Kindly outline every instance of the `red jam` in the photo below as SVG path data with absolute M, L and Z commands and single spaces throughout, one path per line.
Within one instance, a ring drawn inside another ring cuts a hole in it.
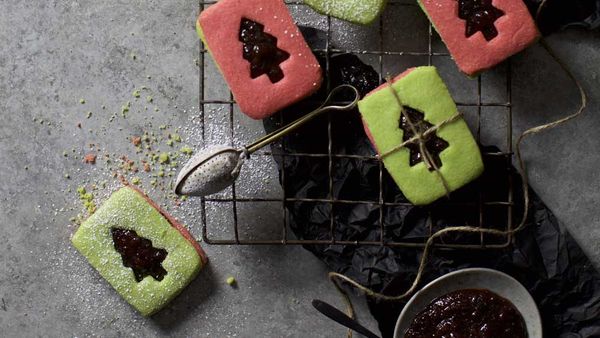
M 245 18 L 242 18 L 240 28 L 239 39 L 243 44 L 243 58 L 251 63 L 251 78 L 253 79 L 265 74 L 267 75 L 272 83 L 276 83 L 283 79 L 284 75 L 283 71 L 279 65 L 289 58 L 290 54 L 282 50 L 277 47 L 277 38 L 269 34 L 264 32 L 264 25 Z
M 492 0 L 458 0 L 458 17 L 466 21 L 466 37 L 469 37 L 478 32 L 482 32 L 486 40 L 490 41 L 498 36 L 498 31 L 495 25 L 496 20 L 505 14 L 503 11 L 493 6 Z
M 154 248 L 151 241 L 145 238 L 138 236 L 135 231 L 116 228 L 112 228 L 111 232 L 115 248 L 122 256 L 123 265 L 132 269 L 134 273 L 136 281 L 140 282 L 147 276 L 151 276 L 156 280 L 161 281 L 168 272 L 161 265 L 167 255 L 167 250 Z
M 434 338 L 438 337 L 471 338 L 527 338 L 526 327 L 522 316 L 511 302 L 488 290 L 480 289 L 464 289 L 449 293 L 434 300 L 420 313 L 415 317 L 404 337 L 409 338 Z
M 404 111 L 400 119 L 399 127 L 403 130 L 403 143 L 415 136 L 415 134 L 406 117 L 408 117 L 418 133 L 421 134 L 435 126 L 424 119 L 424 113 L 409 107 L 405 106 Z M 442 162 L 440 158 L 440 153 L 444 150 L 449 147 L 449 143 L 437 136 L 438 135 L 434 132 L 425 137 L 425 147 L 431 156 L 433 161 L 438 168 L 442 167 Z M 413 143 L 409 143 L 406 147 L 410 152 L 410 165 L 411 167 L 423 161 L 423 158 L 418 141 Z M 432 166 L 431 171 L 436 170 Z

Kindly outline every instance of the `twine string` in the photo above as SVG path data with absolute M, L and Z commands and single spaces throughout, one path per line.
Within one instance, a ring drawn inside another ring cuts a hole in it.
M 329 272 L 328 277 L 342 296 L 346 306 L 346 312 L 351 318 L 355 317 L 353 305 L 346 290 L 342 287 L 341 283 L 345 282 L 359 290 L 369 297 L 384 301 L 399 301 L 404 299 L 415 292 L 422 278 L 430 254 L 435 245 L 435 240 L 449 233 L 476 233 L 497 236 L 506 236 L 514 234 L 520 231 L 526 226 L 530 207 L 529 181 L 527 171 L 527 167 L 522 155 L 522 145 L 525 139 L 536 134 L 561 126 L 583 114 L 587 106 L 587 97 L 584 87 L 570 70 L 568 66 L 558 57 L 544 39 L 540 39 L 540 44 L 573 82 L 579 91 L 580 99 L 580 105 L 576 111 L 570 115 L 548 123 L 527 129 L 518 138 L 516 144 L 516 155 L 519 173 L 521 176 L 524 206 L 521 220 L 516 228 L 505 230 L 500 230 L 482 227 L 464 226 L 449 227 L 436 232 L 429 237 L 425 244 L 416 275 L 410 287 L 402 295 L 390 296 L 376 292 L 367 287 L 344 275 L 336 272 Z M 416 132 L 414 137 L 380 156 L 383 158 L 411 143 L 417 142 L 443 126 L 461 117 L 460 112 L 436 126 L 420 134 Z M 542 8 L 547 2 L 543 0 L 537 13 L 536 20 L 539 16 Z M 352 338 L 352 331 L 348 329 L 348 337 Z M 422 154 L 428 152 L 426 148 L 421 150 Z M 392 89 L 398 100 L 397 93 Z M 435 172 L 440 172 L 438 167 Z M 411 119 L 407 117 L 408 122 Z
M 414 136 L 382 154 L 378 156 L 381 160 L 386 157 L 404 148 L 408 145 L 413 143 L 417 143 L 419 147 L 419 152 L 425 164 L 429 170 L 433 169 L 440 181 L 445 191 L 446 196 L 450 197 L 451 190 L 447 181 L 440 170 L 440 167 L 435 162 L 432 155 L 426 145 L 427 137 L 444 126 L 458 119 L 462 115 L 459 111 L 449 118 L 443 121 L 439 124 L 426 129 L 425 131 L 419 131 L 415 124 L 406 110 L 397 92 L 393 87 L 393 83 L 391 78 L 389 75 L 386 79 L 387 84 L 392 94 L 400 109 L 401 114 L 405 119 Z
M 438 124 L 426 130 L 420 135 L 416 135 L 398 145 L 391 149 L 377 156 L 380 160 L 400 150 L 408 145 L 408 144 L 416 142 L 419 138 L 421 136 L 425 138 L 431 134 L 436 132 L 443 127 L 463 117 L 463 115 L 460 111 L 454 114 L 454 115 Z

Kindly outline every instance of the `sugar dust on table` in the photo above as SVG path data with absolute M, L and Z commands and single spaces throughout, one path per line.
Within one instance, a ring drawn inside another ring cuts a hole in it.
M 352 68 L 352 78 L 365 80 L 352 82 L 362 97 L 358 105 L 365 133 L 393 181 L 413 205 L 428 205 L 444 198 L 452 198 L 453 193 L 479 177 L 485 170 L 480 149 L 444 82 L 434 66 L 422 66 L 408 69 L 376 88 L 370 88 L 371 75 L 366 68 Z M 251 119 L 265 119 L 301 101 L 318 98 L 325 89 L 324 70 L 303 36 L 287 6 L 282 0 L 221 0 L 201 11 L 196 23 L 197 33 L 225 79 L 240 110 Z M 208 262 L 201 247 L 185 228 L 134 185 L 126 183 L 123 187 L 112 194 L 75 232 L 72 243 L 109 284 L 130 304 L 145 317 L 161 310 L 187 286 Z M 474 76 L 495 66 L 534 43 L 541 35 L 523 0 L 417 0 L 448 49 L 459 70 L 468 76 Z M 386 8 L 387 0 L 305 0 L 306 4 L 319 13 L 360 25 L 370 25 L 380 17 Z M 480 305 L 488 302 L 504 312 L 508 317 L 494 322 L 495 329 L 522 333 L 524 324 L 519 320 L 520 314 L 504 300 L 484 290 L 472 291 L 447 295 L 443 301 L 479 300 L 474 313 L 488 313 Z M 445 333 L 464 333 L 474 320 L 458 310 L 415 317 L 416 326 L 407 335 L 411 337 L 426 336 L 423 326 L 435 327 L 448 322 L 450 317 L 459 319 Z M 204 163 L 214 159 L 207 157 L 189 162 L 184 169 L 186 177 L 213 174 L 200 171 Z M 242 150 L 234 160 L 215 164 L 230 166 L 232 173 Z M 187 195 L 192 191 L 177 187 L 176 194 Z M 236 285 L 235 279 L 231 277 L 226 280 L 229 285 Z

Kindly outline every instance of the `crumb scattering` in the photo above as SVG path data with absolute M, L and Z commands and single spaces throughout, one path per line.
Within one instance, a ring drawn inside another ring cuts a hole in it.
M 138 146 L 140 145 L 142 141 L 141 137 L 137 136 L 135 136 L 131 138 L 131 140 L 134 146 Z
M 88 164 L 92 164 L 92 165 L 96 164 L 97 155 L 93 153 L 89 153 L 84 156 L 84 163 Z
M 160 164 L 166 164 L 170 162 L 170 157 L 168 153 L 161 153 L 159 156 L 158 160 Z
M 188 155 L 192 155 L 193 153 L 193 149 L 191 147 L 187 146 L 183 146 L 180 150 L 181 153 Z

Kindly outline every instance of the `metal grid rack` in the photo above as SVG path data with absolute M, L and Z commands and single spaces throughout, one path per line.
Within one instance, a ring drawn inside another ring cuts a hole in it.
M 226 198 L 208 196 L 200 201 L 202 215 L 201 219 L 203 240 L 208 244 L 221 245 L 365 245 L 422 248 L 425 243 L 387 241 L 384 237 L 383 207 L 407 206 L 409 203 L 390 203 L 383 200 L 382 180 L 384 168 L 379 161 L 379 201 L 342 200 L 333 198 L 333 180 L 332 173 L 334 159 L 349 158 L 367 161 L 378 160 L 374 157 L 332 153 L 332 124 L 330 118 L 328 122 L 328 152 L 323 154 L 290 153 L 274 154 L 268 151 L 259 152 L 252 156 L 313 157 L 329 158 L 329 194 L 327 199 L 300 199 L 288 197 L 283 184 L 282 198 L 239 198 L 236 193 L 236 184 L 232 187 L 231 196 Z M 287 202 L 314 202 L 336 204 L 370 204 L 379 206 L 379 225 L 381 229 L 381 238 L 377 241 L 337 241 L 333 235 L 335 231 L 333 207 L 330 216 L 330 228 L 331 240 L 301 240 L 289 238 Z M 372 25 L 378 25 L 378 48 L 374 50 L 355 50 L 334 48 L 331 41 L 332 31 L 332 17 L 326 17 L 327 27 L 327 39 L 325 48 L 313 51 L 325 54 L 326 60 L 325 72 L 329 72 L 330 56 L 340 53 L 350 53 L 355 55 L 372 56 L 378 60 L 378 71 L 381 77 L 384 69 L 384 57 L 427 57 L 427 65 L 432 65 L 434 57 L 450 57 L 447 52 L 435 52 L 433 46 L 434 39 L 439 39 L 430 23 L 428 28 L 427 51 L 423 52 L 413 51 L 385 51 L 383 42 L 384 28 L 383 18 Z M 279 235 L 266 239 L 245 239 L 240 237 L 240 225 L 243 221 L 238 218 L 239 203 L 262 203 L 262 201 L 281 204 L 281 231 Z M 498 102 L 483 102 L 482 97 L 482 76 L 477 76 L 477 96 L 475 102 L 457 102 L 459 109 L 476 109 L 476 127 L 475 134 L 477 141 L 481 144 L 482 122 L 482 109 L 489 107 L 503 108 L 506 112 L 505 140 L 507 149 L 497 152 L 484 152 L 483 156 L 504 158 L 509 167 L 513 156 L 512 140 L 513 138 L 512 119 L 511 67 L 509 59 L 506 64 L 505 78 L 506 86 L 505 100 Z M 200 74 L 199 103 L 202 139 L 205 139 L 206 105 L 220 105 L 227 106 L 229 111 L 229 133 L 233 140 L 235 131 L 234 124 L 234 110 L 235 102 L 230 92 L 228 100 L 214 100 L 204 95 L 205 79 L 207 51 L 201 43 L 200 54 Z M 210 221 L 207 217 L 207 203 L 214 203 L 220 205 L 230 205 L 232 214 L 232 238 L 222 239 L 214 239 L 209 235 Z M 480 191 L 478 201 L 469 204 L 478 209 L 479 218 L 478 226 L 483 227 L 486 207 L 500 207 L 506 209 L 507 230 L 512 229 L 514 208 L 512 175 L 508 175 L 507 189 L 508 193 L 505 199 L 497 201 L 484 201 Z M 508 246 L 512 240 L 512 236 L 508 235 L 499 242 L 487 243 L 483 235 L 474 243 L 440 243 L 435 246 L 444 249 L 496 249 Z M 390 0 L 387 6 L 418 6 L 415 1 Z M 287 6 L 306 6 L 300 1 L 286 1 Z M 200 1 L 200 10 L 218 1 Z M 433 234 L 433 223 L 429 217 L 429 234 Z M 285 169 L 282 165 L 281 179 L 285 182 L 286 176 Z M 455 202 L 457 206 L 468 204 Z M 327 89 L 331 89 L 328 82 Z

